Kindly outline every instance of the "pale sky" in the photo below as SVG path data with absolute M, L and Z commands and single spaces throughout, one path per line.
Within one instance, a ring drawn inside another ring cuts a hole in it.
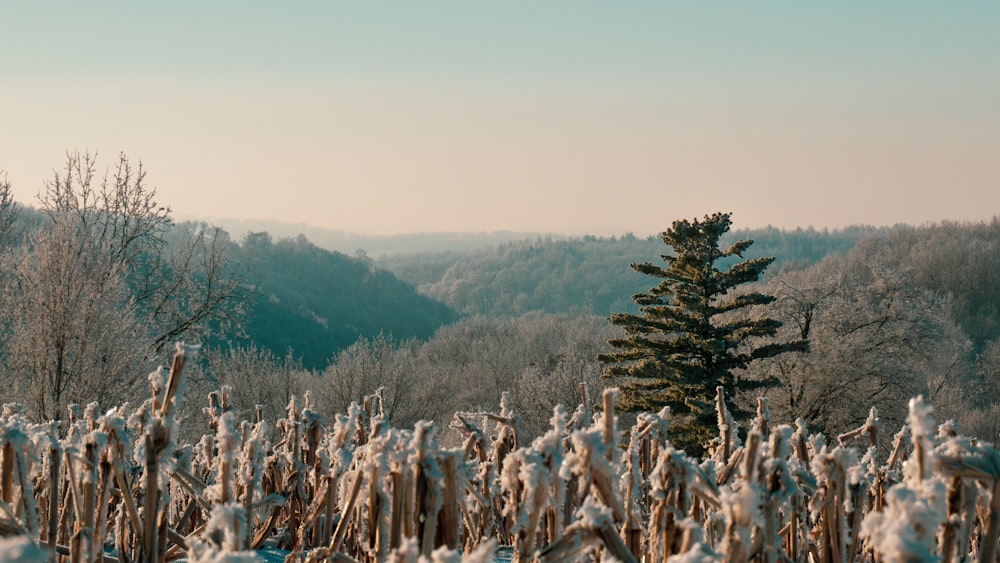
M 563 0 L 283 2 L 265 1 L 78 2 L 70 1 L 0 3 L 0 169 L 6 170 L 18 200 L 29 204 L 68 150 L 97 150 L 108 165 L 121 150 L 144 163 L 161 199 L 179 217 L 232 217 L 283 220 L 364 233 L 506 230 L 604 234 L 661 232 L 673 220 L 732 210 L 736 227 L 830 227 L 990 219 L 1000 211 L 1000 3 L 905 0 L 869 2 L 700 2 Z

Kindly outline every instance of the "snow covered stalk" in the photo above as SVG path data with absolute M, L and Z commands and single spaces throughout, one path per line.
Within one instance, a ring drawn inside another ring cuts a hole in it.
M 81 495 L 77 488 L 77 483 L 72 454 L 67 448 L 63 453 L 62 461 L 66 469 L 62 482 L 64 489 L 62 495 L 59 516 L 60 527 L 57 542 L 66 545 L 71 538 L 71 527 L 74 523 L 76 516 L 80 510 L 77 506 Z
M 197 349 L 178 344 L 164 388 L 160 389 L 163 380 L 157 381 L 158 374 L 150 375 L 153 386 L 153 413 L 151 424 L 143 438 L 145 449 L 144 472 L 145 497 L 144 510 L 144 524 L 142 532 L 143 561 L 162 561 L 166 546 L 160 541 L 161 527 L 166 525 L 161 509 L 161 501 L 163 493 L 160 489 L 160 478 L 161 462 L 171 446 L 175 400 L 181 388 L 185 366 L 189 353 Z M 163 536 L 167 535 L 164 527 Z
M 684 453 L 670 448 L 661 451 L 655 465 L 650 474 L 650 490 L 649 495 L 653 500 L 651 505 L 646 537 L 646 548 L 650 555 L 649 560 L 655 563 L 662 563 L 672 555 L 678 552 L 676 548 L 681 534 L 681 524 L 690 507 L 690 492 L 689 485 L 694 481 L 696 469 Z
M 461 523 L 458 493 L 457 462 L 456 456 L 451 452 L 442 454 L 443 462 L 442 467 L 444 475 L 443 492 L 443 502 L 441 514 L 442 537 L 445 545 L 450 549 L 455 549 L 460 546 L 459 540 Z
M 618 390 L 615 388 L 608 388 L 603 393 L 603 433 L 602 437 L 604 445 L 607 449 L 607 457 L 608 461 L 614 461 L 615 433 L 615 426 L 614 405 L 618 395 Z
M 286 466 L 284 472 L 283 489 L 290 492 L 285 509 L 287 521 L 285 527 L 290 532 L 289 544 L 293 546 L 299 543 L 300 520 L 305 510 L 306 500 L 301 497 L 305 492 L 305 467 L 302 460 L 301 434 L 302 420 L 300 403 L 297 398 L 293 396 L 289 400 L 287 407 L 287 418 L 279 422 L 286 435 L 284 442 L 284 457 Z
M 992 486 L 992 494 L 990 504 L 990 509 L 987 528 L 981 544 L 980 563 L 992 563 L 996 561 L 998 538 L 1000 535 L 1000 479 L 994 479 Z
M 47 474 L 48 496 L 48 509 L 46 531 L 46 542 L 50 550 L 54 552 L 57 543 L 58 531 L 60 469 L 62 453 L 57 442 L 49 448 L 49 454 Z M 131 499 L 130 493 L 122 496 L 127 496 Z M 128 489 L 121 489 L 129 493 Z
M 493 492 L 492 485 L 498 469 L 492 461 L 487 461 L 480 464 L 479 473 L 480 488 L 477 497 L 480 506 L 478 518 L 474 532 L 470 534 L 470 538 L 477 543 L 486 533 L 490 526 L 491 522 L 495 520 L 495 515 L 500 513 L 496 507 L 496 500 Z
M 310 408 L 306 408 L 304 415 L 306 427 L 306 442 L 305 463 L 313 478 L 312 488 L 313 502 L 316 506 L 315 509 L 310 509 L 311 517 L 308 522 L 303 523 L 303 529 L 307 526 L 311 527 L 312 533 L 310 538 L 312 545 L 319 545 L 324 542 L 323 537 L 323 529 L 320 525 L 319 514 L 320 508 L 325 505 L 324 499 L 318 497 L 323 489 L 324 475 L 324 469 L 318 454 L 322 428 L 322 417 Z M 307 393 L 307 405 L 311 402 Z
M 380 467 L 378 461 L 373 461 L 370 466 L 367 480 L 368 484 L 367 529 L 371 539 L 371 543 L 375 546 L 376 559 L 381 560 L 385 558 L 388 547 L 388 535 L 384 528 L 382 513 L 386 501 L 379 486 L 381 480 Z M 369 439 L 369 444 L 373 443 Z
M 767 440 L 769 436 L 770 416 L 769 406 L 767 397 L 759 397 L 757 400 L 757 416 L 755 420 L 755 424 L 756 428 L 764 440 Z
M 335 493 L 336 485 L 336 480 L 330 475 L 324 475 L 322 488 L 325 492 L 325 498 L 322 533 L 316 545 L 329 545 L 334 530 L 333 523 L 336 504 L 336 497 Z
M 501 412 L 500 416 L 488 415 L 489 419 L 498 423 L 498 432 L 493 444 L 492 458 L 495 462 L 498 470 L 502 468 L 507 454 L 517 449 L 519 445 L 516 414 L 511 406 L 512 401 L 508 392 L 504 391 L 501 397 Z
M 718 426 L 720 431 L 722 460 L 729 460 L 732 455 L 732 418 L 726 406 L 723 387 L 719 385 L 716 389 L 717 393 L 716 403 L 717 409 Z
M 635 478 L 629 478 L 625 493 L 626 497 L 626 512 L 625 521 L 622 527 L 622 535 L 626 545 L 629 550 L 637 559 L 641 557 L 642 547 L 642 536 L 643 528 L 641 522 L 638 507 L 633 503 L 628 500 L 637 491 L 638 487 Z
M 148 561 L 159 561 L 159 552 L 157 522 L 159 514 L 159 501 L 160 497 L 159 484 L 159 462 L 154 439 L 147 434 L 145 438 L 146 453 L 146 462 L 144 467 L 145 483 L 144 525 L 142 530 L 144 559 Z
M 948 517 L 945 523 L 941 541 L 941 549 L 942 563 L 952 563 L 955 559 L 956 554 L 955 549 L 957 538 L 957 532 L 961 525 L 961 509 L 962 481 L 961 477 L 955 476 L 949 482 L 947 492 L 947 503 Z
M 121 496 L 125 509 L 125 514 L 132 529 L 132 533 L 136 535 L 142 534 L 143 525 L 138 512 L 135 500 L 131 493 L 131 487 L 127 481 L 122 466 L 123 462 L 122 447 L 121 443 L 116 440 L 112 442 L 111 456 L 113 456 L 112 469 L 118 489 L 122 492 Z M 120 549 L 124 548 L 124 542 L 121 542 Z M 125 527 L 123 522 L 122 526 L 124 535 L 125 531 Z
M 421 554 L 428 558 L 435 547 L 435 540 L 437 529 L 438 514 L 441 507 L 441 492 L 436 485 L 440 478 L 440 473 L 433 455 L 432 446 L 433 424 L 425 421 L 417 422 L 414 432 L 413 445 L 415 452 L 415 470 L 416 536 L 419 542 Z
M 760 433 L 754 431 L 749 434 L 747 438 L 747 444 L 743 460 L 744 462 L 742 477 L 748 486 L 756 480 L 758 461 L 758 454 L 762 437 Z
M 641 413 L 631 431 L 628 449 L 626 453 L 624 482 L 625 494 L 625 523 L 622 529 L 623 538 L 631 553 L 637 558 L 642 557 L 643 543 L 643 520 L 648 507 L 645 501 L 651 467 L 650 457 L 652 449 L 651 442 L 654 434 L 659 438 L 658 431 L 664 423 L 657 415 Z
M 3 478 L 5 489 L 4 495 L 5 507 L 9 507 L 14 500 L 14 492 L 15 486 L 19 493 L 14 508 L 16 517 L 20 518 L 26 532 L 30 535 L 37 533 L 39 527 L 37 505 L 33 492 L 34 487 L 29 472 L 29 468 L 31 457 L 29 450 L 31 442 L 22 425 L 16 422 L 7 428 L 0 427 L 0 435 L 3 435 L 5 444 L 3 450 Z
M 173 416 L 175 399 L 176 399 L 182 384 L 184 369 L 188 356 L 188 347 L 178 343 L 176 352 L 173 358 L 168 380 L 159 414 L 161 419 L 165 419 Z
M 777 547 L 779 543 L 778 532 L 778 508 L 783 498 L 782 491 L 784 484 L 782 480 L 785 469 L 783 457 L 785 446 L 781 427 L 770 435 L 770 457 L 767 471 L 762 477 L 764 499 L 762 503 L 762 507 L 764 520 L 762 533 L 763 537 L 763 563 L 775 563 L 780 560 Z
M 88 436 L 82 461 L 84 465 L 83 470 L 82 503 L 82 516 L 77 520 L 70 548 L 70 556 L 72 561 L 93 561 L 95 556 L 95 535 L 97 504 L 98 458 L 98 445 L 92 436 Z
M 103 550 L 104 538 L 105 534 L 108 529 L 109 507 L 113 476 L 111 450 L 106 444 L 100 457 L 99 480 L 97 495 L 97 505 L 98 513 L 95 528 L 96 532 L 95 539 L 95 552 L 100 554 Z
M 898 465 L 906 459 L 905 444 L 906 432 L 905 429 L 897 433 L 894 438 L 893 447 L 887 462 L 887 466 L 886 469 L 890 471 L 898 469 Z
M 233 487 L 233 461 L 235 445 L 235 436 L 231 411 L 226 413 L 221 417 L 216 441 L 218 452 L 218 494 L 217 503 L 223 505 L 228 504 L 234 500 Z
M 760 504 L 760 495 L 755 482 L 758 472 L 758 461 L 761 439 L 760 433 L 755 429 L 748 436 L 746 448 L 742 457 L 743 465 L 740 480 L 733 483 L 730 490 L 724 490 L 724 498 L 722 507 L 725 517 L 725 527 L 722 545 L 723 560 L 729 563 L 745 562 L 753 550 L 751 531 L 759 517 L 758 508 Z M 733 457 L 738 458 L 739 451 Z
M 5 439 L 2 450 L 2 465 L 0 465 L 0 475 L 2 475 L 2 481 L 0 481 L 0 496 L 5 505 L 9 506 L 13 498 L 13 480 L 14 458 L 14 449 L 9 439 Z
M 846 558 L 846 546 L 845 519 L 843 511 L 846 485 L 845 469 L 841 466 L 839 457 L 829 456 L 823 463 L 827 463 L 827 479 L 823 489 L 824 499 L 822 517 L 822 556 L 824 561 L 831 561 L 835 563 L 843 563 Z
M 389 540 L 389 546 L 390 550 L 395 550 L 399 548 L 402 542 L 404 513 L 404 500 L 406 479 L 404 475 L 405 467 L 403 464 L 395 463 L 390 473 L 390 480 L 392 484 L 391 515 L 390 519 Z
M 579 389 L 581 400 L 580 406 L 581 418 L 581 424 L 587 424 L 591 417 L 591 403 L 589 387 L 584 381 L 579 384 Z
M 347 501 L 341 512 L 341 517 L 329 546 L 330 552 L 337 552 L 342 544 L 349 526 L 352 514 L 364 480 L 363 475 L 360 470 L 355 473 L 355 477 L 348 495 Z
M 852 439 L 864 433 L 868 433 L 871 445 L 873 446 L 877 445 L 878 426 L 877 425 L 877 411 L 875 407 L 871 407 L 868 418 L 865 423 L 853 430 L 841 434 L 837 437 L 839 445 L 844 446 Z
M 260 487 L 263 470 L 264 453 L 264 435 L 266 427 L 263 421 L 259 420 L 251 425 L 247 422 L 243 422 L 243 431 L 244 441 L 240 458 L 238 477 L 241 482 L 240 497 L 247 522 L 244 538 L 245 545 L 252 546 L 254 522 L 253 502 L 255 493 Z M 327 536 L 326 541 L 330 540 Z

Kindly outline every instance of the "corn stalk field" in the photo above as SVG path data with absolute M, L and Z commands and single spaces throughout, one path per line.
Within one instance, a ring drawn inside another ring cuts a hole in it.
M 94 406 L 72 408 L 66 425 L 30 423 L 17 405 L 5 405 L 0 422 L 0 561 L 255 561 L 263 548 L 282 550 L 286 561 L 494 561 L 498 551 L 517 562 L 595 561 L 821 563 L 923 561 L 996 561 L 1000 521 L 1000 455 L 991 445 L 961 436 L 949 422 L 936 426 L 931 407 L 918 398 L 911 401 L 907 425 L 896 433 L 889 451 L 878 450 L 880 425 L 874 408 L 865 425 L 833 439 L 810 433 L 801 421 L 792 426 L 772 423 L 764 399 L 746 431 L 738 433 L 721 392 L 717 398 L 719 433 L 703 461 L 672 448 L 666 412 L 641 414 L 632 428 L 619 430 L 614 412 L 615 390 L 605 391 L 600 411 L 592 411 L 585 387 L 575 412 L 556 407 L 549 431 L 529 444 L 518 441 L 518 416 L 505 400 L 497 413 L 456 414 L 449 429 L 464 437 L 462 447 L 442 448 L 434 425 L 422 421 L 412 429 L 393 428 L 385 418 L 378 393 L 328 422 L 315 413 L 308 397 L 291 401 L 282 420 L 235 421 L 226 388 L 210 395 L 207 407 L 212 429 L 196 443 L 179 443 L 176 413 L 189 351 L 180 346 L 170 370 L 151 374 L 152 397 L 134 409 L 124 405 L 102 413 Z

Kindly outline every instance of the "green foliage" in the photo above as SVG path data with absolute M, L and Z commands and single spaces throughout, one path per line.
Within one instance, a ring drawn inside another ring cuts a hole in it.
M 632 297 L 640 309 L 640 314 L 618 313 L 610 316 L 610 322 L 624 330 L 624 336 L 608 340 L 615 352 L 600 355 L 598 359 L 609 364 L 604 375 L 609 378 L 623 378 L 621 408 L 630 411 L 655 411 L 667 405 L 678 419 L 673 427 L 686 447 L 694 447 L 705 442 L 712 433 L 715 417 L 714 400 L 718 386 L 730 397 L 750 389 L 773 384 L 775 380 L 740 380 L 735 371 L 748 367 L 751 362 L 805 346 L 804 341 L 778 342 L 757 340 L 773 337 L 781 325 L 778 321 L 765 317 L 752 317 L 746 314 L 751 307 L 769 304 L 775 298 L 755 291 L 735 292 L 736 288 L 759 279 L 774 258 L 754 258 L 737 262 L 727 269 L 720 269 L 720 262 L 735 258 L 742 259 L 753 240 L 738 240 L 724 250 L 719 249 L 720 241 L 731 225 L 729 213 L 717 213 L 700 221 L 678 220 L 662 236 L 662 242 L 674 249 L 675 255 L 662 255 L 666 268 L 648 262 L 632 264 L 634 270 L 661 280 L 654 288 Z M 738 409 L 733 413 L 738 419 L 747 417 L 748 413 Z
M 279 356 L 291 349 L 307 369 L 323 369 L 334 355 L 362 338 L 373 338 L 384 332 L 399 340 L 430 337 L 441 326 L 457 319 L 458 315 L 446 306 L 416 292 L 414 288 L 387 271 L 375 268 L 362 256 L 353 257 L 319 248 L 302 236 L 273 241 L 267 233 L 249 233 L 235 253 L 246 269 L 246 280 L 256 288 L 252 298 L 253 313 L 244 324 L 246 342 L 253 342 Z

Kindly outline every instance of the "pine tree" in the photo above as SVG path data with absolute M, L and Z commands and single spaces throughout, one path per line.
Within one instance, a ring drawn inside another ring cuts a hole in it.
M 646 262 L 632 265 L 634 270 L 663 280 L 646 293 L 634 295 L 633 299 L 640 309 L 640 314 L 620 313 L 611 316 L 609 322 L 624 329 L 624 337 L 608 340 L 615 352 L 600 355 L 599 359 L 607 364 L 604 377 L 622 378 L 620 407 L 626 411 L 653 411 L 669 405 L 673 416 L 671 429 L 677 443 L 690 449 L 689 453 L 698 453 L 713 433 L 716 418 L 714 402 L 717 386 L 729 397 L 776 382 L 739 379 L 737 372 L 755 360 L 807 347 L 804 341 L 774 342 L 773 338 L 782 323 L 769 318 L 755 318 L 750 315 L 751 307 L 770 304 L 775 298 L 756 291 L 731 291 L 738 286 L 756 281 L 775 258 L 742 259 L 744 252 L 753 244 L 753 240 L 740 240 L 724 251 L 719 248 L 720 239 L 731 227 L 730 213 L 716 213 L 699 221 L 678 220 L 661 235 L 663 242 L 674 250 L 675 255 L 662 255 L 666 268 Z M 731 257 L 743 260 L 723 270 L 718 263 Z M 750 414 L 733 406 L 733 414 L 739 420 Z

